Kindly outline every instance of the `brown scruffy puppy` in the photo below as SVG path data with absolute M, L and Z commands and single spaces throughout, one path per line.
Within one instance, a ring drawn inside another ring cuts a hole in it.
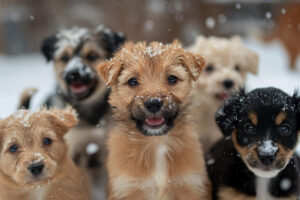
M 205 151 L 209 149 L 212 144 L 222 137 L 222 135 L 217 126 L 214 120 L 215 116 L 215 113 L 225 100 L 232 94 L 245 85 L 247 73 L 257 74 L 258 68 L 258 54 L 245 47 L 240 37 L 236 36 L 229 38 L 207 37 L 199 36 L 193 45 L 188 48 L 192 53 L 202 54 L 206 61 L 206 66 L 204 71 L 198 80 L 194 85 L 192 92 L 194 96 L 194 115 L 193 119 L 196 120 L 198 135 L 199 133 L 200 140 Z
M 101 64 L 98 69 L 100 74 L 112 90 L 109 101 L 114 110 L 114 114 L 117 124 L 109 134 L 108 145 L 108 200 L 120 199 L 124 200 L 143 199 L 209 199 L 209 184 L 205 168 L 205 164 L 200 146 L 192 122 L 188 119 L 189 97 L 192 81 L 197 80 L 204 66 L 204 59 L 200 56 L 185 51 L 178 42 L 174 40 L 172 44 L 165 45 L 157 42 L 151 42 L 148 47 L 145 42 L 134 44 L 130 42 L 126 44 L 123 49 L 116 53 L 115 58 Z
M 77 124 L 77 119 L 75 113 L 72 109 L 68 108 L 66 110 L 50 109 L 52 110 L 41 109 L 35 112 L 27 110 L 20 110 L 5 119 L 0 121 L 0 152 L 0 199 L 25 200 L 63 199 L 68 200 L 85 200 L 89 199 L 89 195 L 85 178 L 82 172 L 75 165 L 69 156 L 66 143 L 63 136 L 69 129 Z

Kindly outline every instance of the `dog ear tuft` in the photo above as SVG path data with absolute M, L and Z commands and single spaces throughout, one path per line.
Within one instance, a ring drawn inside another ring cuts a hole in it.
M 57 36 L 55 35 L 53 35 L 43 40 L 41 47 L 41 51 L 45 57 L 48 62 L 52 60 L 53 60 L 54 56 L 54 55 L 56 48 L 55 46 L 58 40 Z
M 49 120 L 53 125 L 55 128 L 56 132 L 60 134 L 64 134 L 68 132 L 69 129 L 77 125 L 78 121 L 76 112 L 75 111 L 71 106 L 67 106 L 65 109 L 61 110 L 62 109 L 53 108 L 47 111 L 46 112 L 47 115 Z
M 102 62 L 97 68 L 98 73 L 100 77 L 102 77 L 104 81 L 105 81 L 107 86 L 110 87 L 115 83 L 117 78 L 119 75 L 121 71 L 122 65 L 121 61 L 115 57 L 109 61 Z
M 96 33 L 100 39 L 104 47 L 108 53 L 108 58 L 112 57 L 112 56 L 117 49 L 124 43 L 126 39 L 125 35 L 121 32 L 115 32 L 108 28 L 102 25 L 99 25 L 95 30 Z
M 258 72 L 259 59 L 259 55 L 253 51 L 248 49 L 246 49 L 247 53 L 246 51 L 245 57 L 246 65 L 248 67 L 246 67 L 249 72 L 253 74 L 257 74 Z
M 241 90 L 240 92 L 234 95 L 225 101 L 225 102 L 217 112 L 215 118 L 216 122 L 224 136 L 227 137 L 231 135 L 233 131 L 236 127 L 238 120 L 238 115 L 239 111 L 242 107 L 242 103 L 245 98 L 245 94 L 244 90 Z
M 202 72 L 205 66 L 205 61 L 203 57 L 199 55 L 194 54 L 188 51 L 185 51 L 184 54 L 184 59 L 183 61 L 184 65 L 188 71 L 192 79 L 195 81 L 197 80 Z

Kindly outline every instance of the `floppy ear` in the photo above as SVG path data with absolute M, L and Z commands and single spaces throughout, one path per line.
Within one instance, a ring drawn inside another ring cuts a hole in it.
M 116 80 L 120 73 L 122 68 L 122 63 L 120 59 L 117 59 L 116 57 L 108 61 L 102 62 L 97 68 L 98 73 L 106 83 L 107 86 L 110 87 L 116 82 Z
M 126 39 L 124 34 L 121 32 L 115 32 L 106 27 L 102 25 L 99 25 L 95 30 L 96 33 L 102 42 L 102 43 L 104 47 L 108 53 L 108 58 L 112 57 L 113 53 L 124 43 Z
M 41 47 L 41 51 L 45 57 L 48 62 L 52 60 L 53 60 L 54 55 L 56 48 L 55 46 L 57 41 L 58 41 L 58 39 L 56 35 L 53 35 L 43 40 Z
M 68 132 L 69 129 L 77 125 L 77 121 L 78 122 L 75 110 L 72 107 L 68 106 L 66 108 L 62 110 L 55 108 L 53 108 L 47 111 L 46 112 L 48 119 L 53 125 L 56 132 L 56 133 L 60 134 L 64 134 Z
M 244 90 L 242 90 L 225 101 L 225 102 L 217 112 L 215 118 L 216 122 L 224 136 L 227 137 L 231 135 L 233 131 L 236 127 L 238 120 L 238 115 L 239 111 L 242 107 L 242 103 L 241 103 L 245 97 Z
M 197 54 L 194 54 L 190 52 L 186 51 L 185 50 L 184 55 L 183 64 L 186 68 L 192 79 L 195 81 L 198 79 L 202 71 L 205 66 L 205 61 L 203 57 Z
M 245 50 L 247 51 L 245 56 L 246 68 L 249 72 L 253 74 L 257 74 L 258 72 L 259 58 L 258 54 L 251 50 L 247 49 Z

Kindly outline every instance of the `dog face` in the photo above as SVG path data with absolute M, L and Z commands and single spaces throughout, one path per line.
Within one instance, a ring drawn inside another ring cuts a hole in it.
M 219 111 L 216 118 L 217 123 L 225 136 L 230 136 L 236 149 L 247 166 L 253 172 L 258 176 L 265 177 L 273 177 L 286 167 L 293 153 L 297 143 L 300 129 L 300 98 L 296 92 L 292 97 L 278 89 L 272 88 L 265 88 L 263 89 L 257 89 L 247 94 L 241 92 L 229 99 Z
M 106 87 L 102 79 L 99 79 L 96 72 L 96 67 L 99 63 L 112 56 L 113 52 L 117 49 L 119 45 L 123 43 L 125 39 L 124 34 L 113 32 L 109 29 L 101 26 L 92 31 L 84 28 L 77 28 L 77 27 L 67 30 L 61 30 L 56 34 L 44 40 L 42 47 L 42 51 L 48 61 L 54 61 L 54 67 L 59 86 L 64 95 L 70 99 L 78 101 L 85 100 L 97 93 L 97 94 L 101 94 Z
M 76 116 L 73 110 L 68 108 L 64 110 L 51 109 L 51 110 L 42 109 L 36 112 L 32 112 L 28 110 L 20 110 L 2 121 L 0 127 L 0 172 L 11 182 L 22 187 L 34 187 L 46 184 L 58 175 L 57 171 L 67 154 L 67 148 L 63 138 L 63 135 L 67 132 L 69 128 L 75 126 L 77 122 Z
M 195 53 L 200 53 L 205 59 L 207 63 L 205 69 L 200 78 L 195 85 L 196 91 L 200 90 L 202 95 L 210 102 L 215 105 L 219 105 L 232 94 L 244 86 L 247 72 L 249 72 L 254 74 L 257 73 L 258 63 L 258 55 L 250 50 L 244 47 L 240 38 L 236 36 L 230 39 L 210 37 L 210 38 L 199 36 L 196 41 L 194 46 L 190 50 Z
M 156 42 L 150 43 L 148 47 L 145 42 L 136 44 L 130 43 L 125 44 L 124 48 L 115 55 L 115 57 L 108 62 L 101 63 L 98 69 L 100 74 L 110 87 L 112 85 L 112 92 L 110 98 L 110 103 L 113 108 L 117 110 L 116 114 L 117 118 L 125 120 L 133 120 L 138 130 L 145 135 L 161 135 L 165 134 L 173 127 L 173 123 L 176 117 L 185 104 L 191 85 L 191 80 L 197 80 L 204 66 L 204 59 L 200 56 L 185 51 L 176 40 L 171 44 L 165 45 Z

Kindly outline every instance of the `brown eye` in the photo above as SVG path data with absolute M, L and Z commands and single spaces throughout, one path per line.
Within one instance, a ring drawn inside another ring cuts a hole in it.
M 91 52 L 87 54 L 86 59 L 90 62 L 92 62 L 98 59 L 99 56 L 94 52 Z
M 70 56 L 66 54 L 64 54 L 60 59 L 61 61 L 66 63 L 70 60 Z
M 9 151 L 12 153 L 14 153 L 18 150 L 18 146 L 17 145 L 13 145 L 9 147 Z
M 290 135 L 291 131 L 291 128 L 289 124 L 284 124 L 279 127 L 279 131 L 280 135 L 285 136 L 286 136 Z
M 133 87 L 134 85 L 135 87 L 138 83 L 138 82 L 136 78 L 132 78 L 128 80 L 128 84 Z
M 255 127 L 250 123 L 246 123 L 244 126 L 244 132 L 248 134 L 254 134 L 255 132 Z
M 240 66 L 239 65 L 235 65 L 235 70 L 239 72 L 240 70 Z
M 168 82 L 172 85 L 176 83 L 178 79 L 176 76 L 172 75 L 171 74 L 168 78 Z
M 208 73 L 210 73 L 214 71 L 214 66 L 210 64 L 205 67 L 205 71 Z

